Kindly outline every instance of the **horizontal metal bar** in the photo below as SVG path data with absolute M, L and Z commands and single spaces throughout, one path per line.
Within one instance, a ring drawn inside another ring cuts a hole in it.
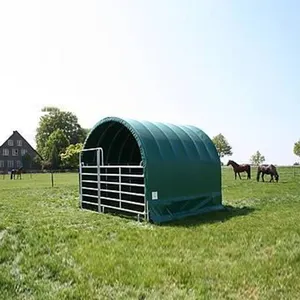
M 101 200 L 104 199 L 104 200 L 108 200 L 118 202 L 132 204 L 132 205 L 145 206 L 145 203 L 134 202 L 120 199 L 107 197 L 102 197 L 101 195 Z
M 121 174 L 122 177 L 131 177 L 140 178 L 144 178 L 144 175 L 142 174 Z
M 102 170 L 104 168 L 111 168 L 109 169 L 113 168 L 132 169 L 143 169 L 143 167 L 138 165 L 127 165 L 129 166 L 123 165 L 101 165 L 99 166 Z M 82 165 L 82 168 L 97 168 L 98 166 L 96 165 Z
M 97 191 L 99 189 L 97 188 L 83 187 L 82 185 L 82 189 L 89 190 Z
M 104 150 L 100 147 L 96 148 L 92 148 L 84 149 L 81 150 L 82 152 L 91 151 L 99 150 L 99 148 L 102 152 Z
M 100 176 L 114 176 L 129 177 L 142 178 L 145 176 L 141 174 L 123 174 L 115 173 L 117 174 L 106 173 L 108 174 L 104 173 L 101 173 Z
M 82 182 L 91 183 L 98 183 L 98 182 L 96 179 L 95 181 L 91 180 L 82 180 Z
M 99 167 L 97 166 L 83 166 L 80 168 L 85 169 L 83 168 L 90 169 L 96 169 Z M 136 175 L 137 176 L 142 177 L 145 175 L 141 174 L 122 174 L 120 175 L 125 176 L 132 176 Z M 111 167 L 107 166 L 100 166 L 101 169 L 105 169 L 109 167 L 109 169 L 116 169 L 119 167 L 109 166 Z M 114 174 L 108 173 L 107 174 L 109 177 L 109 174 L 114 175 Z M 106 175 L 106 173 L 101 173 L 101 175 L 104 174 Z M 138 166 L 137 168 L 142 168 Z M 118 173 L 115 174 L 119 174 L 120 174 L 119 171 Z M 82 175 L 84 175 L 83 172 Z
M 99 174 L 95 173 L 81 173 L 81 175 L 93 176 L 97 176 Z
M 82 196 L 84 196 L 94 198 L 98 198 L 98 195 L 82 194 Z
M 100 183 L 105 184 L 112 184 L 117 185 L 130 186 L 141 187 L 145 187 L 145 185 L 144 184 L 140 184 L 126 183 L 114 182 L 104 181 L 100 181 Z
M 140 196 L 141 196 L 141 197 L 146 195 L 138 193 L 124 192 L 126 191 L 113 190 L 101 189 L 101 192 L 105 192 L 118 193 L 131 195 Z
M 145 187 L 145 184 L 140 184 L 128 183 L 112 182 L 104 181 L 100 181 L 100 183 L 105 184 L 113 184 L 127 186 Z M 91 183 L 98 183 L 98 181 L 96 180 L 82 180 L 82 182 Z
M 87 168 L 97 168 L 99 167 L 95 165 L 91 165 L 85 166 L 83 164 L 82 169 Z
M 95 203 L 87 201 L 82 201 L 82 203 L 93 205 L 98 206 L 98 203 Z
M 139 169 L 143 169 L 143 167 L 138 165 L 101 165 L 100 168 L 132 168 Z
M 146 213 L 144 210 L 143 212 L 135 211 L 131 210 L 118 207 L 108 206 L 110 205 L 105 205 L 101 204 L 101 207 L 104 207 L 118 210 L 130 212 L 138 214 L 145 215 Z

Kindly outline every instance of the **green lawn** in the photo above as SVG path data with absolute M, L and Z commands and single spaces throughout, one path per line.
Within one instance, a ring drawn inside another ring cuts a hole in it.
M 235 179 L 231 168 L 223 168 L 223 190 L 224 204 L 228 207 L 227 211 L 160 226 L 142 223 L 129 219 L 99 214 L 78 209 L 78 174 L 55 174 L 55 187 L 51 189 L 50 174 L 36 175 L 26 175 L 22 181 L 12 181 L 0 178 L 0 299 L 6 299 L 190 299 L 300 299 L 300 169 L 294 173 L 292 168 L 279 168 L 280 183 L 256 183 L 254 169 L 251 181 Z

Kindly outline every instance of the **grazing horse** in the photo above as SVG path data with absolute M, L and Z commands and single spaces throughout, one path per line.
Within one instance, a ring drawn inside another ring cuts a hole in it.
M 238 173 L 240 180 L 241 178 L 240 173 L 245 172 L 247 173 L 247 179 L 251 179 L 251 166 L 248 164 L 244 164 L 240 165 L 235 162 L 236 161 L 230 160 L 229 160 L 227 164 L 227 166 L 231 165 L 233 168 L 235 175 L 235 179 L 237 179 L 237 175 Z
M 271 164 L 270 165 L 264 164 L 259 166 L 258 165 L 257 176 L 257 181 L 259 181 L 261 172 L 262 174 L 262 181 L 264 182 L 264 174 L 271 175 L 270 182 L 273 181 L 274 181 L 274 176 L 277 183 L 279 179 L 279 175 L 275 166 Z
M 17 179 L 20 178 L 21 180 L 21 176 L 23 169 L 23 167 L 21 167 L 17 169 L 12 169 L 11 171 L 11 175 L 10 179 L 12 180 L 13 178 L 14 180 L 17 174 Z

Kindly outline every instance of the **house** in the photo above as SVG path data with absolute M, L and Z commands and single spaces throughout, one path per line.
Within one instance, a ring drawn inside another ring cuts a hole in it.
M 32 160 L 37 156 L 41 157 L 37 152 L 25 139 L 18 131 L 13 131 L 13 133 L 0 147 L 0 172 L 5 172 L 9 171 L 14 168 L 18 168 L 23 166 L 25 170 L 36 169 L 36 165 Z

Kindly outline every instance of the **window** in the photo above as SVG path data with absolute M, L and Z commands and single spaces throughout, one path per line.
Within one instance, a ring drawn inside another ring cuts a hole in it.
M 14 161 L 12 160 L 8 160 L 7 162 L 9 169 L 11 166 L 11 169 L 14 165 Z
M 4 168 L 4 161 L 2 160 L 0 160 L 0 168 Z
M 24 156 L 27 152 L 27 150 L 25 149 L 21 149 L 21 155 Z
M 3 151 L 3 156 L 9 156 L 9 149 L 4 148 Z
M 17 168 L 21 167 L 22 164 L 20 160 L 17 160 L 16 162 L 16 166 Z
M 13 140 L 8 140 L 8 146 L 13 146 L 14 145 Z
M 18 149 L 12 149 L 12 156 L 18 156 Z
M 20 146 L 21 148 L 22 144 L 22 140 L 17 140 L 17 146 Z

